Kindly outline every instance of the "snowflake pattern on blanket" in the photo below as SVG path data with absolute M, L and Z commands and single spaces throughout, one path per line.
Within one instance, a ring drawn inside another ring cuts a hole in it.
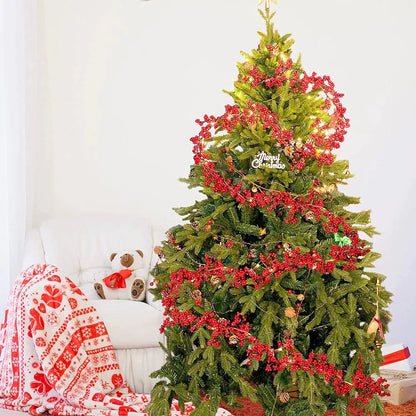
M 54 415 L 90 415 L 119 416 L 131 414 L 147 415 L 144 410 L 150 399 L 149 395 L 132 393 L 123 378 L 106 328 L 95 309 L 75 284 L 67 278 L 62 276 L 56 267 L 48 265 L 36 265 L 25 271 L 16 282 L 11 292 L 4 320 L 0 330 L 0 407 L 28 412 L 33 415 L 48 413 Z M 173 402 L 171 416 L 185 415 L 179 410 L 177 402 Z M 186 404 L 185 416 L 195 408 L 190 404 Z M 226 416 L 232 414 L 221 409 L 216 416 Z

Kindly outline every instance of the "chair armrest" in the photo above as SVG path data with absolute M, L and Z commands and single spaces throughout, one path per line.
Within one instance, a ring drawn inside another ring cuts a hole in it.
M 152 227 L 152 237 L 153 247 L 161 245 L 161 241 L 166 239 L 166 230 L 170 227 L 166 225 L 161 224 Z M 149 271 L 149 278 L 147 286 L 146 299 L 146 303 L 147 303 L 159 311 L 164 312 L 165 309 L 162 304 L 161 300 L 154 300 L 154 296 L 149 291 L 150 288 L 154 288 L 156 286 L 150 286 L 150 283 L 153 282 L 153 276 L 151 276 Z M 152 249 L 150 264 L 149 269 L 151 272 L 159 260 L 158 256 L 157 256 Z
M 148 290 L 155 287 L 154 285 L 152 286 L 149 284 L 154 281 L 153 280 L 152 276 L 148 276 L 152 279 L 149 279 L 149 281 L 147 285 L 146 298 L 146 303 L 153 307 L 154 308 L 162 312 L 165 310 L 162 304 L 161 300 L 155 300 L 154 297 L 154 295 Z

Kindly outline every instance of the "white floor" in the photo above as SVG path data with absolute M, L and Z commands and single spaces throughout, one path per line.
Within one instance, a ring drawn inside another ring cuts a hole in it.
M 16 411 L 8 410 L 0 408 L 0 416 L 28 416 L 29 414 L 25 412 Z

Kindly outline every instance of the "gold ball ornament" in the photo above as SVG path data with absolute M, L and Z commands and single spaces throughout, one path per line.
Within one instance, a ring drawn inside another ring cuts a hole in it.
M 277 56 L 279 55 L 279 51 L 280 49 L 278 45 L 279 44 L 273 44 L 273 50 L 271 51 L 273 56 Z
M 236 344 L 238 341 L 238 337 L 234 334 L 230 336 L 229 339 L 229 343 L 232 344 Z
M 160 257 L 163 255 L 163 248 L 160 246 L 155 246 L 154 249 L 154 253 Z
M 213 276 L 212 275 L 211 280 L 212 285 L 215 285 L 219 283 L 220 281 L 219 277 L 215 276 Z
M 258 191 L 258 190 L 254 185 L 251 190 L 253 193 L 257 193 Z
M 303 301 L 305 298 L 306 297 L 302 294 L 299 294 L 297 297 L 297 298 L 299 301 Z
M 254 64 L 248 61 L 246 61 L 245 63 L 244 61 L 243 68 L 246 69 L 248 71 L 250 71 L 254 69 Z
M 204 227 L 203 231 L 204 229 L 204 232 L 210 232 L 212 227 L 210 226 L 212 225 L 208 224 Z
M 306 211 L 305 218 L 308 221 L 310 221 L 314 219 L 314 215 L 312 211 L 308 211 L 307 213 Z
M 296 316 L 296 312 L 294 308 L 292 307 L 287 307 L 285 310 L 285 316 L 289 318 L 292 318 Z
M 197 301 L 201 301 L 202 299 L 202 295 L 200 291 L 198 290 L 194 290 L 192 293 L 192 298 Z
M 290 145 L 288 146 L 286 146 L 283 151 L 286 156 L 291 157 L 294 151 L 294 146 Z

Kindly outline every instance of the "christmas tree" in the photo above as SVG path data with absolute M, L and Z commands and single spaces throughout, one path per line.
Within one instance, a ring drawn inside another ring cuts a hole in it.
M 380 396 L 387 394 L 385 380 L 372 378 L 382 361 L 380 346 L 390 317 L 386 309 L 391 297 L 382 285 L 384 276 L 367 270 L 379 256 L 366 238 L 374 236 L 375 230 L 370 224 L 369 211 L 353 212 L 346 208 L 360 199 L 345 195 L 339 188 L 350 176 L 347 161 L 338 161 L 333 153 L 344 139 L 349 122 L 330 77 L 305 73 L 299 58 L 295 63 L 291 58 L 291 35 L 280 36 L 273 26 L 270 8 L 266 1 L 265 12 L 260 12 L 266 23 L 266 33 L 261 33 L 259 46 L 249 54 L 243 53 L 245 61 L 238 64 L 238 75 L 234 91 L 229 93 L 235 103 L 225 106 L 225 113 L 219 117 L 207 116 L 197 122 L 201 128 L 199 134 L 192 138 L 194 159 L 187 182 L 190 188 L 199 187 L 205 198 L 188 207 L 176 209 L 185 222 L 169 230 L 166 241 L 156 251 L 161 260 L 154 270 L 156 287 L 153 292 L 164 305 L 166 318 L 161 329 L 166 335 L 167 362 L 153 375 L 161 378 L 152 391 L 153 398 L 148 408 L 152 416 L 167 416 L 173 397 L 182 405 L 189 400 L 197 406 L 192 416 L 213 416 L 221 402 L 238 408 L 237 398 L 243 396 L 262 403 L 266 415 L 323 415 L 328 409 L 338 409 L 338 415 L 347 415 L 348 400 L 353 397 L 372 414 L 384 414 Z

